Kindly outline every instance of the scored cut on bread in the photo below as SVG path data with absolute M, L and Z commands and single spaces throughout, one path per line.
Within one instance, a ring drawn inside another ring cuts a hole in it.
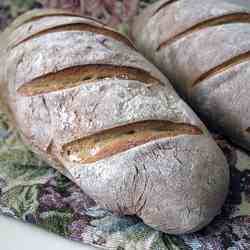
M 4 72 L 3 90 L 13 115 L 17 127 L 23 140 L 39 155 L 77 184 L 102 207 L 120 214 L 137 215 L 147 224 L 158 230 L 174 234 L 196 231 L 208 224 L 220 211 L 227 195 L 229 182 L 229 172 L 225 157 L 197 116 L 177 94 L 161 72 L 134 49 L 129 40 L 106 26 L 87 18 L 54 11 L 42 12 L 34 11 L 17 20 L 6 32 L 7 38 Z
M 161 0 L 150 6 L 139 16 L 135 18 L 132 29 L 132 37 L 138 48 L 145 56 L 153 61 L 166 75 L 177 90 L 208 125 L 224 134 L 235 143 L 245 149 L 250 151 L 250 137 L 248 130 L 250 123 L 249 107 L 250 103 L 249 93 L 250 89 L 249 76 L 250 42 L 250 7 L 245 3 L 238 3 L 238 1 L 218 0 L 199 0 L 171 1 Z

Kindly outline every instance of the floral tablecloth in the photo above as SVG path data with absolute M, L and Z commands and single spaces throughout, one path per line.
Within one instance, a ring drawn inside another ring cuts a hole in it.
M 102 209 L 73 183 L 40 160 L 22 144 L 16 131 L 8 121 L 7 116 L 0 111 L 0 213 L 31 223 L 67 238 L 107 249 L 124 250 L 176 250 L 180 249 L 209 250 L 220 250 L 224 249 L 233 250 L 245 250 L 250 249 L 250 155 L 230 144 L 219 135 L 214 136 L 227 158 L 231 173 L 231 183 L 230 192 L 222 213 L 206 228 L 198 233 L 178 236 L 171 236 L 154 230 L 145 225 L 137 217 L 118 217 L 113 215 L 108 211 Z M 38 1 L 30 0 L 21 1 L 15 0 L 1 0 L 0 7 L 0 28 L 2 28 L 15 16 L 28 9 L 35 7 L 61 7 L 96 17 L 114 26 L 122 22 L 126 22 L 139 11 L 153 1 L 137 1 L 91 0 L 87 1 L 81 0 L 42 0 Z

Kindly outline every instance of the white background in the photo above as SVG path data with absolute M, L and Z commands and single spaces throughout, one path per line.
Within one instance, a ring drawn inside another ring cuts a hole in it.
M 67 240 L 61 237 L 51 233 L 49 233 L 35 226 L 23 223 L 14 219 L 5 217 L 0 214 L 0 249 L 3 250 L 94 250 L 98 249 L 86 245 Z

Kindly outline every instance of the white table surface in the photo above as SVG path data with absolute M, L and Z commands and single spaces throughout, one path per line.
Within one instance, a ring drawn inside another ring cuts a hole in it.
M 47 232 L 35 226 L 23 223 L 14 219 L 5 217 L 0 214 L 0 249 L 3 250 L 64 250 L 97 250 L 95 248 L 68 240 L 65 239 L 52 233 Z

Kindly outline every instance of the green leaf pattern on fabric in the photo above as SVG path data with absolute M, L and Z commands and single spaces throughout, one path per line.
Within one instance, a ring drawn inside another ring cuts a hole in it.
M 27 222 L 35 224 L 49 231 L 74 240 L 108 249 L 122 250 L 155 250 L 210 249 L 214 250 L 227 249 L 249 249 L 250 235 L 250 211 L 249 207 L 250 201 L 250 156 L 244 152 L 232 146 L 220 136 L 214 136 L 227 157 L 231 172 L 231 188 L 228 200 L 221 215 L 205 229 L 198 233 L 176 237 L 164 234 L 154 230 L 144 224 L 139 218 L 128 216 L 120 217 L 100 208 L 73 183 L 38 158 L 22 144 L 16 132 L 9 124 L 6 116 L 0 112 L 0 212 L 9 216 L 15 217 Z
M 19 217 L 25 220 L 25 215 L 35 213 L 37 210 L 39 205 L 38 200 L 38 194 L 39 190 L 37 186 L 33 185 L 34 186 L 17 186 L 13 188 L 8 191 L 3 193 L 0 200 L 0 206 L 8 207 L 10 210 L 14 211 L 16 217 Z
M 51 232 L 61 235 L 65 237 L 69 237 L 69 234 L 68 225 L 73 222 L 73 215 L 72 211 L 58 212 L 60 211 L 47 211 L 49 212 L 44 212 L 39 215 L 39 218 L 41 223 L 41 227 Z

